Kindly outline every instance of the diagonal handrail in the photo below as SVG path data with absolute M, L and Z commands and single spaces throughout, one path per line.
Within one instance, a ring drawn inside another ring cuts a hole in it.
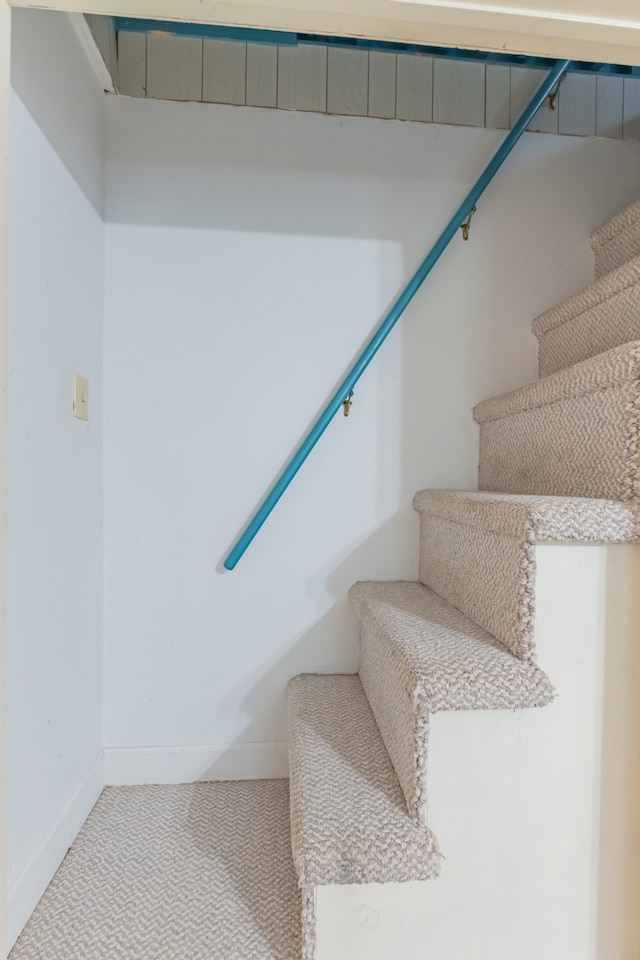
M 420 265 L 375 331 L 368 343 L 295 452 L 225 559 L 224 566 L 227 570 L 233 570 L 282 496 L 337 412 L 348 402 L 356 384 L 466 218 L 470 217 L 479 199 L 529 125 L 535 114 L 568 70 L 571 61 L 561 59 L 551 70 L 520 117 L 461 204 L 426 257 Z

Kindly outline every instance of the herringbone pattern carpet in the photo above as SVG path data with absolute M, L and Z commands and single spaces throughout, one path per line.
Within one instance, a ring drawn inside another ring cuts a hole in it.
M 640 256 L 640 199 L 613 217 L 601 227 L 595 231 L 591 238 L 591 244 L 595 259 L 595 276 L 596 280 L 629 261 L 632 257 Z
M 622 344 L 637 340 L 640 336 L 640 257 L 635 257 L 587 288 L 535 319 L 531 328 L 538 340 L 538 377 L 543 378 Z
M 421 514 L 419 579 L 428 587 L 505 645 L 517 657 L 533 661 L 535 657 L 535 632 L 534 627 L 536 583 L 535 543 L 548 541 L 599 542 L 639 541 L 640 537 L 640 508 L 637 504 L 602 499 L 525 495 L 469 491 L 424 490 L 415 495 L 414 505 Z
M 512 392 L 483 401 L 474 408 L 474 418 L 480 425 L 479 485 L 481 490 L 551 496 L 600 498 L 640 504 L 640 340 L 615 348 Z
M 384 883 L 434 879 L 440 872 L 441 857 L 436 837 L 425 825 L 415 823 L 409 816 L 402 791 L 358 675 L 319 675 L 307 674 L 293 678 L 288 685 L 289 745 L 291 782 L 291 830 L 293 857 L 301 885 L 306 889 L 327 884 Z
M 517 658 L 504 646 L 465 615 L 433 591 L 418 582 L 360 582 L 351 588 L 350 597 L 361 622 L 359 673 L 363 689 L 404 794 L 409 813 L 418 822 L 426 825 L 429 719 L 431 713 L 456 710 L 515 709 L 546 706 L 553 699 L 554 691 L 545 674 L 534 665 Z
M 291 857 L 288 780 L 185 784 L 181 785 L 106 788 L 10 955 L 12 960 L 300 960 L 300 895 Z

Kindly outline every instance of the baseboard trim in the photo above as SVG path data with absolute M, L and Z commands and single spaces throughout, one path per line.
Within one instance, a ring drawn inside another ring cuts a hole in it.
M 270 741 L 211 745 L 109 748 L 104 749 L 105 765 L 105 781 L 107 785 L 175 784 L 203 781 L 284 778 L 289 777 L 288 762 L 288 745 L 286 741 Z
M 49 830 L 10 887 L 8 897 L 8 951 L 11 949 L 57 870 L 104 788 L 104 757 L 101 751 L 67 801 Z

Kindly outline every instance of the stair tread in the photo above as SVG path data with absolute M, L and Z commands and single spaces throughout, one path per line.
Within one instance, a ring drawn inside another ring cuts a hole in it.
M 546 675 L 532 663 L 517 658 L 499 641 L 451 604 L 426 586 L 415 582 L 360 582 L 350 589 L 350 597 L 359 616 L 376 635 L 406 692 L 410 695 L 415 709 L 431 713 L 448 710 L 475 709 L 510 709 L 545 706 L 553 699 L 554 691 Z
M 510 392 L 482 401 L 473 408 L 474 419 L 480 424 L 513 416 L 521 412 L 597 392 L 606 388 L 638 380 L 640 376 L 640 340 L 621 345 Z
M 440 854 L 436 837 L 426 826 L 417 824 L 409 817 L 404 797 L 358 676 L 354 675 L 318 675 L 304 674 L 289 681 L 290 784 L 292 845 L 294 861 L 302 887 L 329 884 L 397 882 L 431 879 L 439 874 Z
M 598 306 L 629 288 L 640 284 L 640 257 L 634 257 L 619 267 L 611 271 L 584 289 L 540 315 L 533 321 L 532 328 L 535 335 L 540 336 L 576 317 Z
M 478 491 L 442 490 L 423 490 L 414 497 L 414 507 L 421 513 L 519 538 L 532 543 L 548 541 L 621 542 L 637 540 L 640 535 L 640 508 L 635 504 L 612 500 L 589 498 L 515 494 Z
M 634 224 L 640 219 L 640 199 L 638 199 L 618 213 L 611 217 L 600 227 L 595 230 L 591 236 L 591 245 L 593 249 L 609 242 L 618 234 Z

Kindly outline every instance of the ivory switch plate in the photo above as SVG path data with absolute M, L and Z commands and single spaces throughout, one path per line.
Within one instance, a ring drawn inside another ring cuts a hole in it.
M 89 417 L 88 401 L 89 395 L 89 380 L 77 374 L 75 380 L 74 403 L 73 408 L 75 417 L 82 420 L 88 421 Z

